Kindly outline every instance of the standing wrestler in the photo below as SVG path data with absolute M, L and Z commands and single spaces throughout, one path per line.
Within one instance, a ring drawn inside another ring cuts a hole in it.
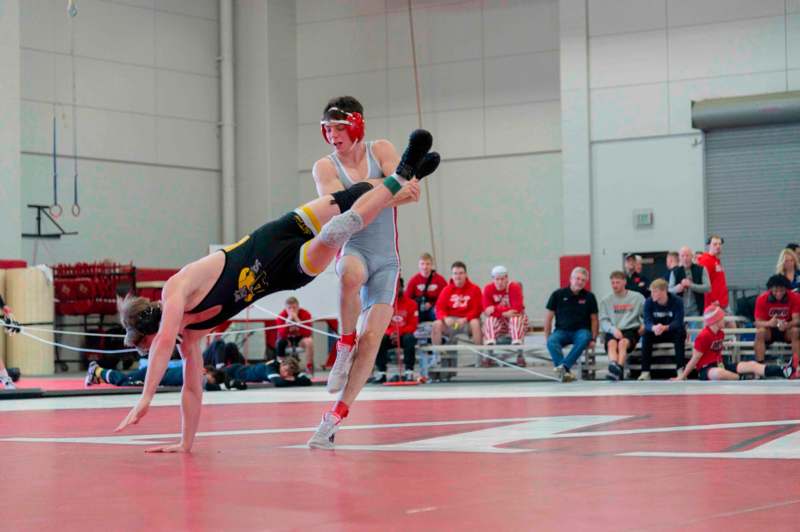
M 419 198 L 419 187 L 413 181 L 399 192 L 369 227 L 353 235 L 343 249 L 337 264 L 337 271 L 340 281 L 340 337 L 336 346 L 337 357 L 328 379 L 327 388 L 330 393 L 341 393 L 330 411 L 325 413 L 320 427 L 309 442 L 309 446 L 319 448 L 333 448 L 332 439 L 340 421 L 347 416 L 349 408 L 371 375 L 380 343 L 392 317 L 400 266 L 398 244 L 396 206 Z M 395 172 L 399 159 L 394 146 L 387 140 L 364 141 L 364 107 L 352 96 L 332 98 L 324 108 L 321 122 L 322 136 L 335 149 L 331 154 L 317 161 L 313 168 L 313 177 L 320 196 L 351 188 L 365 182 L 376 183 Z M 356 327 L 362 313 L 361 329 L 357 336 Z
M 180 443 L 153 448 L 152 452 L 188 452 L 192 446 L 201 412 L 203 362 L 200 347 L 201 339 L 212 329 L 266 295 L 283 290 L 295 289 L 310 282 L 327 266 L 350 236 L 370 224 L 401 188 L 416 172 L 419 177 L 426 175 L 420 168 L 432 143 L 430 133 L 418 129 L 413 133 L 395 173 L 376 186 L 365 183 L 316 199 L 263 226 L 234 244 L 187 265 L 169 279 L 162 289 L 162 302 L 152 302 L 145 298 L 127 296 L 119 305 L 121 323 L 126 329 L 125 344 L 150 353 L 150 362 L 141 399 L 115 430 L 120 430 L 139 421 L 148 410 L 158 384 L 166 371 L 168 361 L 177 340 L 184 363 L 184 381 L 181 397 L 182 430 Z M 426 167 L 427 174 L 435 170 L 435 165 Z

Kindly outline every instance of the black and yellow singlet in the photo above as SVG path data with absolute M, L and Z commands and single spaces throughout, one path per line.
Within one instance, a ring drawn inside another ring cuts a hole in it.
M 196 314 L 218 305 L 222 306 L 220 312 L 210 319 L 188 325 L 188 329 L 203 330 L 212 328 L 226 321 L 257 300 L 271 293 L 298 288 L 307 284 L 315 278 L 302 271 L 299 260 L 299 253 L 303 244 L 314 237 L 314 233 L 296 210 L 286 214 L 280 218 L 264 225 L 238 242 L 222 250 L 225 254 L 225 264 L 219 278 L 205 297 L 189 314 Z

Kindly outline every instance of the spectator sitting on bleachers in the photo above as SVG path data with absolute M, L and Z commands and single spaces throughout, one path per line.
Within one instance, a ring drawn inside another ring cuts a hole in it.
M 482 311 L 482 294 L 480 288 L 468 279 L 466 265 L 460 261 L 455 261 L 451 268 L 451 278 L 447 285 L 438 297 L 436 305 L 436 320 L 433 325 L 431 340 L 434 345 L 441 345 L 443 335 L 450 337 L 462 330 L 468 329 L 473 343 L 481 345 L 481 326 L 479 318 Z
M 685 361 L 685 343 L 686 335 L 684 323 L 683 301 L 669 293 L 666 281 L 658 279 L 650 284 L 651 297 L 646 300 L 644 306 L 644 322 L 645 330 L 642 341 L 642 369 L 639 380 L 651 380 L 650 372 L 653 347 L 655 343 L 670 342 L 674 345 L 676 371 L 679 376 Z
M 436 320 L 436 314 L 435 307 L 439 296 L 447 284 L 447 280 L 433 269 L 433 257 L 428 253 L 424 253 L 420 256 L 418 266 L 420 271 L 411 278 L 405 291 L 406 297 L 418 303 L 419 322 L 432 322 Z
M 628 254 L 625 258 L 624 264 L 627 277 L 626 289 L 638 292 L 646 298 L 649 297 L 650 293 L 648 288 L 649 284 L 649 280 L 641 274 L 642 266 L 642 257 L 634 254 Z
M 644 330 L 643 323 L 643 309 L 645 298 L 639 293 L 625 288 L 626 280 L 625 274 L 620 271 L 613 271 L 610 276 L 611 287 L 613 292 L 601 300 L 599 310 L 600 329 L 604 333 L 605 347 L 609 360 L 608 379 L 614 381 L 624 379 L 624 367 L 627 355 L 635 348 Z
M 689 246 L 683 246 L 679 253 L 679 266 L 673 269 L 669 279 L 669 292 L 682 299 L 684 310 L 684 316 L 700 316 L 704 308 L 704 295 L 711 290 L 710 278 L 707 269 L 692 262 L 694 254 Z
M 95 361 L 91 361 L 88 367 L 84 383 L 87 388 L 94 384 L 106 383 L 118 386 L 139 386 L 143 385 L 147 372 L 147 365 L 140 366 L 139 369 L 127 372 L 110 369 L 104 369 Z M 180 387 L 183 385 L 183 365 L 181 360 L 179 364 L 173 364 L 168 367 L 159 385 L 161 386 Z
M 240 389 L 246 389 L 246 383 L 253 383 L 270 382 L 276 387 L 311 386 L 312 382 L 308 375 L 302 372 L 300 360 L 293 356 L 285 356 L 280 361 L 274 360 L 267 363 L 247 364 L 235 364 L 219 369 L 207 367 L 205 389 L 209 391 L 218 391 L 224 388 L 229 389 L 235 388 Z
M 285 302 L 285 307 L 278 316 L 278 324 L 284 324 L 281 328 L 277 329 L 276 356 L 281 359 L 286 355 L 286 351 L 289 345 L 303 349 L 306 356 L 306 370 L 313 375 L 314 369 L 314 347 L 312 333 L 308 325 L 312 318 L 310 312 L 300 307 L 298 299 L 294 297 L 288 297 Z M 301 327 L 292 323 L 301 323 L 307 327 Z
M 711 235 L 707 241 L 707 253 L 700 253 L 697 257 L 696 262 L 708 270 L 711 286 L 711 290 L 705 294 L 704 301 L 704 309 L 716 302 L 723 310 L 727 310 L 729 305 L 729 296 L 725 272 L 720 260 L 724 239 L 718 235 Z
M 790 290 L 797 291 L 800 289 L 800 273 L 798 263 L 798 255 L 791 248 L 787 248 L 781 251 L 776 267 L 776 273 L 786 277 L 790 284 Z
M 414 368 L 416 360 L 416 338 L 414 334 L 418 324 L 418 307 L 415 301 L 405 296 L 403 289 L 403 279 L 399 277 L 397 295 L 394 306 L 394 314 L 381 342 L 376 359 L 377 375 L 370 381 L 374 384 L 382 384 L 387 382 L 387 370 L 388 354 L 390 350 L 396 347 L 402 347 L 404 371 L 402 378 L 398 375 L 394 375 L 389 382 L 396 382 L 400 381 L 409 382 L 414 381 Z
M 220 368 L 227 365 L 238 363 L 245 363 L 244 357 L 239 350 L 238 346 L 232 342 L 225 342 L 223 339 L 219 338 L 212 342 L 203 352 L 203 362 L 204 366 L 211 366 L 216 368 Z
M 782 367 L 775 365 L 766 365 L 753 361 L 729 363 L 723 361 L 722 352 L 724 345 L 724 333 L 722 329 L 725 317 L 724 311 L 718 305 L 711 305 L 704 314 L 704 327 L 695 340 L 692 357 L 685 367 L 674 380 L 686 380 L 691 371 L 697 368 L 699 380 L 739 380 L 740 376 L 750 374 L 762 377 L 792 378 L 797 368 L 790 363 Z
M 483 330 L 484 340 L 487 345 L 493 345 L 497 343 L 497 336 L 506 334 L 510 335 L 512 345 L 522 345 L 527 327 L 527 318 L 525 314 L 524 299 L 522 287 L 518 282 L 509 282 L 507 267 L 498 265 L 491 270 L 492 281 L 483 287 L 483 303 L 485 319 Z M 518 364 L 524 365 L 524 358 L 520 355 L 517 360 Z
M 592 349 L 598 333 L 598 307 L 596 299 L 592 292 L 585 290 L 585 286 L 588 279 L 588 271 L 580 266 L 571 271 L 569 286 L 554 291 L 547 302 L 544 331 L 547 348 L 553 362 L 556 373 L 563 382 L 570 382 L 575 379 L 570 370 L 587 347 Z M 563 356 L 562 348 L 568 345 L 573 346 L 565 359 Z M 555 317 L 555 330 L 553 330 L 553 321 Z
M 763 292 L 756 300 L 755 309 L 755 323 L 757 331 L 754 347 L 755 357 L 758 362 L 764 362 L 766 347 L 776 341 L 781 341 L 791 344 L 793 360 L 797 361 L 800 348 L 800 335 L 798 329 L 800 325 L 800 295 L 795 294 L 790 291 L 790 281 L 783 275 L 777 274 L 770 277 L 767 283 L 767 291 Z

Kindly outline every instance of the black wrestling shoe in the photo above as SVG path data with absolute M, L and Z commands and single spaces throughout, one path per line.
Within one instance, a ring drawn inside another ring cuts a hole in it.
M 406 179 L 413 178 L 424 158 L 431 148 L 433 140 L 432 135 L 427 130 L 421 129 L 416 129 L 410 134 L 408 144 L 395 171 L 396 174 Z
M 425 155 L 417 168 L 415 174 L 418 180 L 421 180 L 425 177 L 433 173 L 439 166 L 441 158 L 438 152 L 430 152 Z

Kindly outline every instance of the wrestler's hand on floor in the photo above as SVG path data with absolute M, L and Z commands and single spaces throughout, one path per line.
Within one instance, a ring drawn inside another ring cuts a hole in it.
M 149 408 L 150 400 L 142 397 L 126 417 L 113 432 L 119 432 L 121 431 L 130 425 L 138 423 L 146 414 Z
M 153 447 L 146 449 L 144 453 L 186 453 L 190 452 L 190 449 L 185 447 L 182 443 L 176 443 L 178 444 L 173 444 L 161 446 Z

